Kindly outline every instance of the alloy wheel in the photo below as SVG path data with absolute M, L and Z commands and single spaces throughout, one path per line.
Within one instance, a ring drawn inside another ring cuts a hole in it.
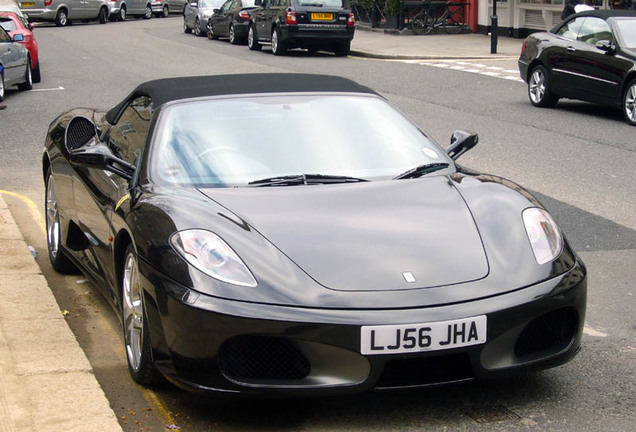
M 529 94 L 532 101 L 536 104 L 541 103 L 544 97 L 545 93 L 545 76 L 542 70 L 535 69 L 532 74 L 529 84 Z
M 52 176 L 50 176 L 47 181 L 46 202 L 46 230 L 48 247 L 52 260 L 56 259 L 59 252 L 60 240 L 60 230 L 58 206 L 56 196 L 55 188 Z
M 147 5 L 145 10 L 144 19 L 150 19 L 152 16 L 152 10 L 150 6 L 151 5 Z
M 201 32 L 200 26 L 200 22 L 198 18 L 195 20 L 194 27 L 194 33 L 196 36 L 200 36 Z
M 627 89 L 625 93 L 624 100 L 624 114 L 627 121 L 632 125 L 636 125 L 636 80 L 631 82 Z
M 125 21 L 126 19 L 126 8 L 122 6 L 120 9 L 118 18 L 120 22 L 121 21 Z
M 122 310 L 124 325 L 126 351 L 131 368 L 138 372 L 142 364 L 143 332 L 143 303 L 139 279 L 137 261 L 134 252 L 130 251 L 126 257 L 123 275 L 123 287 Z
M 229 40 L 231 44 L 236 44 L 235 34 L 233 25 L 230 25 L 229 30 Z
M 0 72 L 0 102 L 4 100 L 5 96 L 4 76 L 3 73 L 3 72 Z

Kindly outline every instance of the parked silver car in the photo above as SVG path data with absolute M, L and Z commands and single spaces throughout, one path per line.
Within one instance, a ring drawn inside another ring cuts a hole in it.
M 16 34 L 13 38 L 0 26 L 0 101 L 4 101 L 6 88 L 15 85 L 21 90 L 30 90 L 32 87 L 32 79 L 31 64 L 28 50 L 18 42 L 24 41 L 24 36 L 20 34 Z
M 110 20 L 113 21 L 124 21 L 128 15 L 138 18 L 150 19 L 152 16 L 152 0 L 109 0 Z
M 190 3 L 186 4 L 184 14 L 184 33 L 193 33 L 197 36 L 202 36 L 206 35 L 206 26 L 208 20 L 214 12 L 214 9 L 217 9 L 221 7 L 225 0 L 197 0 Z
M 24 17 L 24 15 L 20 8 L 18 4 L 15 0 L 0 0 L 0 11 L 5 12 L 12 12 L 16 13 L 19 17 Z
M 184 14 L 187 1 L 185 0 L 151 0 L 152 11 L 156 17 L 167 17 L 170 13 L 177 14 Z
M 109 16 L 110 10 L 109 6 L 110 0 L 28 0 L 19 2 L 22 12 L 28 15 L 29 22 L 54 22 L 58 26 L 64 26 L 71 25 L 73 20 L 78 20 L 86 22 L 93 20 L 98 20 L 102 24 L 106 23 Z

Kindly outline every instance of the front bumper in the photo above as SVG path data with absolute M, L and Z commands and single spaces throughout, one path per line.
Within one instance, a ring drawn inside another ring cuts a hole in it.
M 242 395 L 279 396 L 325 395 L 428 386 L 484 378 L 504 377 L 524 371 L 552 367 L 569 361 L 579 350 L 585 314 L 587 287 L 584 267 L 577 262 L 573 268 L 558 277 L 507 294 L 449 306 L 392 310 L 335 310 L 287 307 L 247 303 L 221 299 L 197 293 L 172 282 L 148 265 L 140 262 L 147 314 L 155 364 L 170 381 L 187 390 Z M 360 355 L 361 325 L 424 323 L 458 319 L 486 314 L 488 336 L 485 344 L 447 350 L 407 354 Z

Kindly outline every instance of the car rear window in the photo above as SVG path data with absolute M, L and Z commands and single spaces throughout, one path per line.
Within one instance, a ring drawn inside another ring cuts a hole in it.
M 255 0 L 241 0 L 241 6 L 246 8 L 247 7 L 255 7 Z
M 6 18 L 0 18 L 0 26 L 8 32 L 12 32 L 18 29 L 17 28 L 17 27 L 13 20 Z
M 298 5 L 308 7 L 312 6 L 319 7 L 345 7 L 345 0 L 296 0 Z

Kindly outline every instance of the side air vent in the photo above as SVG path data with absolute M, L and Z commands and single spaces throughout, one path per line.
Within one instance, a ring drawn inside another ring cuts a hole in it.
M 89 142 L 92 138 L 96 136 L 96 129 L 94 123 L 86 117 L 81 116 L 77 116 L 70 121 L 66 129 L 66 136 L 65 141 L 68 151 L 77 149 Z

